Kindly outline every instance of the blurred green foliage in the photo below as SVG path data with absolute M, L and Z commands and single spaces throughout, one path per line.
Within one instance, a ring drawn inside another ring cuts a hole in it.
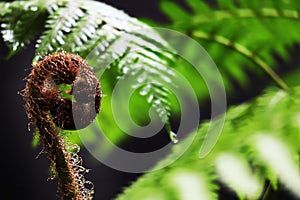
M 201 145 L 212 122 L 208 121 L 202 124 L 200 128 L 183 141 L 173 147 L 172 153 L 171 153 L 153 168 L 154 169 L 171 161 L 179 154 L 186 143 L 193 142 L 182 156 L 170 165 L 159 170 L 147 173 L 126 189 L 123 194 L 119 195 L 118 200 L 133 199 L 138 195 L 142 199 L 151 199 L 155 194 L 159 195 L 158 199 L 183 199 L 218 199 L 218 185 L 217 180 L 223 182 L 227 187 L 236 192 L 240 199 L 255 199 L 262 198 L 264 194 L 263 187 L 265 180 L 269 180 L 272 184 L 274 190 L 278 189 L 279 182 L 282 184 L 296 196 L 300 196 L 299 190 L 300 182 L 299 166 L 300 138 L 300 127 L 299 123 L 300 109 L 300 87 L 294 87 L 290 93 L 276 88 L 269 89 L 262 95 L 251 102 L 232 107 L 228 110 L 222 133 L 216 145 L 210 153 L 205 158 L 199 158 L 199 153 Z M 224 159 L 224 155 L 230 162 L 229 166 L 225 166 L 226 159 Z M 224 178 L 224 173 L 229 174 L 229 178 Z M 264 157 L 264 150 L 268 152 L 268 156 Z M 223 167 L 225 168 L 223 172 L 217 169 Z M 257 189 L 253 190 L 253 180 Z M 219 158 L 224 165 L 218 163 Z M 258 146 L 262 140 L 263 146 Z M 227 158 L 231 156 L 237 160 Z M 237 166 L 242 165 L 241 169 Z M 195 184 L 199 187 L 194 188 Z M 176 180 L 182 176 L 182 179 Z
M 100 78 L 103 95 L 101 111 L 95 122 L 99 124 L 105 135 L 114 143 L 120 143 L 128 137 L 120 128 L 114 119 L 111 104 L 114 87 L 119 80 L 134 76 L 136 81 L 131 87 L 136 90 L 128 106 L 122 96 L 118 100 L 121 109 L 129 106 L 132 119 L 136 124 L 143 125 L 149 122 L 148 110 L 152 108 L 157 112 L 170 135 L 173 127 L 169 119 L 180 115 L 179 106 L 175 96 L 170 93 L 162 80 L 174 80 L 172 68 L 185 77 L 193 87 L 200 104 L 209 100 L 209 94 L 204 81 L 189 63 L 162 49 L 168 49 L 168 45 L 160 36 L 143 23 L 109 6 L 95 1 L 63 0 L 37 1 L 31 0 L 6 3 L 0 1 L 0 14 L 1 32 L 4 40 L 10 49 L 9 58 L 24 48 L 38 36 L 34 65 L 43 55 L 58 51 L 69 51 L 80 55 L 86 59 Z M 219 0 L 213 4 L 200 0 L 186 0 L 187 9 L 172 1 L 162 0 L 161 9 L 170 19 L 172 23 L 162 25 L 148 20 L 149 24 L 180 31 L 200 43 L 213 59 L 222 75 L 228 97 L 232 97 L 251 90 L 257 90 L 262 87 L 257 83 L 271 84 L 269 76 L 277 83 L 282 83 L 282 78 L 291 87 L 299 84 L 299 66 L 290 64 L 294 57 L 292 52 L 300 41 L 299 11 L 300 5 L 297 0 L 267 0 L 263 1 Z M 298 195 L 293 188 L 299 186 L 296 178 L 292 186 L 287 179 L 282 178 L 275 167 L 261 157 L 255 136 L 259 135 L 271 140 L 278 141 L 278 147 L 292 155 L 290 160 L 293 166 L 299 166 L 299 91 L 299 87 L 293 87 L 291 91 L 273 89 L 252 102 L 231 108 L 228 112 L 223 132 L 219 141 L 211 153 L 203 159 L 198 159 L 198 153 L 210 122 L 203 123 L 199 129 L 195 131 L 196 137 L 190 147 L 183 156 L 170 166 L 159 171 L 146 174 L 117 198 L 119 199 L 186 199 L 184 185 L 190 183 L 182 182 L 184 177 L 196 184 L 203 183 L 202 187 L 211 200 L 216 198 L 217 190 L 215 169 L 218 158 L 225 152 L 241 161 L 251 169 L 251 174 L 260 177 L 257 183 L 262 184 L 265 179 L 269 179 L 276 190 L 278 179 L 291 191 Z M 220 175 L 222 180 L 242 198 L 249 198 L 247 193 Z M 94 141 L 94 126 L 83 129 L 85 141 Z M 173 153 L 159 164 L 166 162 L 188 141 L 192 139 L 191 136 L 173 148 Z M 73 143 L 81 143 L 78 134 L 75 130 L 69 134 L 67 139 Z M 197 57 L 199 52 L 188 45 L 183 47 L 190 57 Z M 99 150 L 108 154 L 111 150 L 104 143 Z M 288 172 L 291 166 L 283 163 Z M 129 123 L 126 128 L 135 131 Z M 197 194 L 188 199 L 198 199 Z M 148 29 L 147 33 L 138 31 Z M 257 192 L 254 196 L 258 197 L 261 193 Z M 134 54 L 128 52 L 137 49 Z M 119 42 L 123 42 L 120 49 Z

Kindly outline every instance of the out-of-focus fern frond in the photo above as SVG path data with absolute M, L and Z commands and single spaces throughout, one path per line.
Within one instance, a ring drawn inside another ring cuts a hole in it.
M 185 145 L 185 143 L 193 142 L 182 156 L 167 167 L 147 174 L 143 176 L 127 189 L 117 198 L 118 200 L 133 199 L 138 195 L 144 199 L 150 198 L 155 194 L 159 194 L 156 199 L 160 199 L 164 200 L 171 199 L 217 199 L 218 180 L 224 183 L 227 187 L 236 192 L 240 199 L 258 199 L 263 191 L 264 182 L 267 178 L 272 184 L 272 187 L 276 190 L 278 182 L 282 184 L 293 194 L 297 197 L 300 197 L 299 186 L 300 188 L 299 155 L 300 149 L 299 144 L 300 140 L 299 133 L 300 128 L 299 123 L 300 103 L 300 88 L 296 87 L 290 92 L 274 89 L 267 90 L 265 94 L 250 103 L 244 104 L 230 108 L 227 114 L 223 130 L 218 142 L 211 152 L 205 158 L 199 158 L 199 151 L 211 122 L 203 123 L 197 131 L 195 137 L 192 135 L 184 141 L 173 147 L 172 153 L 158 164 L 155 168 L 165 163 L 172 161 Z
M 279 70 L 277 64 L 277 54 L 286 61 L 290 59 L 290 55 L 288 50 L 292 50 L 295 45 L 300 43 L 300 35 L 298 34 L 300 30 L 299 9 L 299 4 L 296 0 L 286 1 L 282 0 L 276 1 L 266 0 L 268 1 L 244 1 L 240 0 L 236 1 L 231 0 L 229 1 L 220 0 L 215 4 L 210 4 L 202 0 L 185 0 L 192 11 L 191 13 L 174 2 L 167 0 L 163 0 L 161 6 L 163 11 L 172 21 L 169 27 L 178 30 L 187 34 L 198 41 L 208 52 L 216 63 L 222 74 L 227 87 L 227 91 L 231 92 L 235 89 L 244 88 L 248 88 L 250 83 L 249 75 L 261 76 L 262 72 L 258 65 L 246 56 L 237 51 L 240 49 L 234 48 L 232 44 L 238 44 L 251 52 L 251 54 L 258 57 L 274 70 Z M 225 45 L 215 38 L 226 38 L 230 43 L 229 45 Z M 205 33 L 208 37 L 196 37 L 199 32 Z M 194 52 L 195 56 L 198 52 Z

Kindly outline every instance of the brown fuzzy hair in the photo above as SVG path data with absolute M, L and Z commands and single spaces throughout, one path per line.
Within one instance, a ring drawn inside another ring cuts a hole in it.
M 91 123 L 99 112 L 100 108 L 101 95 L 100 85 L 99 81 L 86 61 L 79 56 L 63 52 L 59 52 L 43 57 L 38 63 L 34 65 L 30 75 L 26 78 L 27 82 L 23 95 L 25 102 L 25 107 L 28 117 L 35 126 L 40 137 L 41 143 L 44 147 L 52 164 L 53 171 L 54 171 L 59 183 L 59 189 L 63 199 L 91 199 L 93 190 L 85 188 L 86 181 L 82 180 L 82 174 L 84 171 L 81 165 L 81 160 L 78 155 L 70 150 L 60 133 L 62 129 L 72 130 L 84 128 Z M 68 93 L 73 95 L 75 101 L 69 98 L 62 97 L 59 87 L 62 84 L 70 84 L 72 88 Z M 77 113 L 75 117 L 73 113 Z

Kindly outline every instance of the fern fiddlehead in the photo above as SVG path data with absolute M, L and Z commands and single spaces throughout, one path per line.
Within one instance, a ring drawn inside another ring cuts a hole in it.
M 83 175 L 87 170 L 81 166 L 82 159 L 71 149 L 78 148 L 67 144 L 64 140 L 61 134 L 61 129 L 66 129 L 71 130 L 83 128 L 92 122 L 99 111 L 100 107 L 101 94 L 100 87 L 98 80 L 86 62 L 79 56 L 67 53 L 56 53 L 45 57 L 33 67 L 33 70 L 27 79 L 27 84 L 23 94 L 24 98 L 26 102 L 25 107 L 29 118 L 35 125 L 38 130 L 41 142 L 47 152 L 53 168 L 53 170 L 58 179 L 59 185 L 59 189 L 62 195 L 63 199 L 92 199 L 93 189 L 86 188 L 84 184 L 91 184 L 91 182 L 84 180 Z M 72 89 L 64 92 L 73 95 L 76 101 L 72 103 L 70 98 L 63 97 L 62 91 L 58 90 L 60 84 L 72 84 Z M 78 112 L 81 118 L 77 118 L 73 114 Z
M 152 88 L 145 96 L 147 103 L 158 112 L 162 121 L 166 123 L 166 128 L 172 140 L 175 140 L 169 127 L 170 121 L 170 106 L 166 103 L 168 97 L 159 81 L 154 81 L 156 77 L 160 77 L 164 74 L 163 78 L 175 77 L 174 73 L 166 67 L 169 63 L 174 61 L 174 56 L 168 52 L 169 46 L 158 34 L 145 24 L 110 6 L 103 3 L 90 0 L 83 1 L 77 0 L 65 0 L 33 1 L 17 1 L 9 3 L 0 3 L 0 14 L 1 34 L 10 51 L 9 57 L 14 55 L 25 47 L 37 37 L 38 33 L 41 33 L 36 42 L 36 47 L 35 56 L 32 63 L 37 63 L 40 56 L 60 51 L 72 52 L 79 55 L 88 61 L 97 75 L 110 68 L 116 69 L 119 77 L 123 77 L 134 74 L 139 74 L 138 80 L 143 80 L 135 84 L 136 88 Z M 114 122 L 105 123 L 100 122 L 104 129 L 110 130 L 113 126 L 118 133 L 108 133 L 109 137 L 119 138 L 116 142 L 120 142 L 120 135 L 123 135 Z M 106 76 L 109 78 L 101 77 L 101 80 L 104 85 L 112 85 L 106 82 L 111 83 L 114 77 Z M 107 118 L 111 117 L 111 113 L 104 111 L 100 117 Z M 106 89 L 108 96 L 113 86 Z M 161 112 L 161 107 L 165 108 L 165 112 Z M 147 95 L 153 97 L 148 99 Z

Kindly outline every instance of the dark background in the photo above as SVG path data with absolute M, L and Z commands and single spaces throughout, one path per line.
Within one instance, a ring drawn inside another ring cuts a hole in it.
M 32 135 L 27 128 L 28 119 L 23 108 L 24 103 L 21 96 L 16 93 L 25 87 L 25 81 L 22 79 L 27 76 L 29 72 L 27 69 L 31 67 L 31 61 L 34 55 L 34 43 L 27 48 L 9 60 L 5 60 L 4 56 L 7 50 L 1 40 L 0 53 L 0 64 L 1 70 L 0 89 L 1 93 L 0 114 L 1 136 L 0 150 L 1 154 L 0 159 L 1 163 L 0 180 L 0 199 L 12 199 L 51 200 L 58 199 L 56 192 L 57 184 L 55 181 L 47 180 L 49 176 L 49 163 L 47 157 L 42 154 L 37 160 L 36 158 L 42 148 L 35 148 L 32 147 Z M 84 159 L 84 166 L 93 170 L 85 176 L 95 184 L 95 199 L 107 200 L 111 199 L 121 192 L 123 187 L 127 186 L 141 174 L 131 174 L 117 171 L 107 167 L 96 161 L 92 157 L 83 147 L 80 154 Z M 158 0 L 146 0 L 142 1 L 138 0 L 105 0 L 105 2 L 124 11 L 134 17 L 150 18 L 159 22 L 167 22 L 167 18 L 159 11 Z M 222 199 L 237 199 L 223 189 L 222 189 Z M 276 199 L 291 199 L 291 197 L 287 196 L 282 192 L 279 192 Z M 142 148 L 141 146 L 136 145 L 136 148 Z

